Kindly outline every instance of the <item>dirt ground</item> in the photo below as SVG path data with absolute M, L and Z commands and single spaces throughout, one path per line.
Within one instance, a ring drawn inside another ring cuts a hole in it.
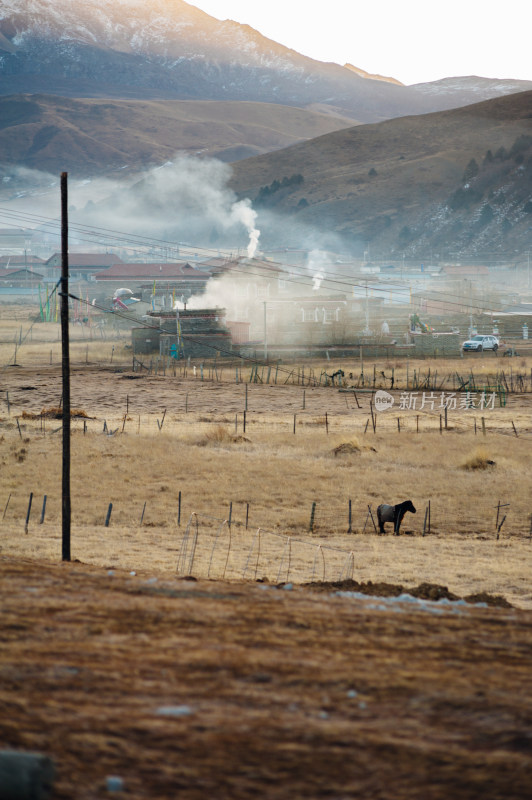
M 49 564 L 0 555 L 0 747 L 41 752 L 53 759 L 57 771 L 52 796 L 57 800 L 98 800 L 111 794 L 140 799 L 340 798 L 461 800 L 529 798 L 532 763 L 532 614 L 528 611 L 437 602 L 340 595 L 333 586 L 312 587 L 177 579 L 174 574 L 106 570 L 79 563 Z M 108 777 L 120 777 L 123 791 L 109 792 Z

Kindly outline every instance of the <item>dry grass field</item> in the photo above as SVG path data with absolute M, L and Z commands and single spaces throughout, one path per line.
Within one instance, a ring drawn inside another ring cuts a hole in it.
M 73 329 L 71 409 L 80 414 L 72 420 L 72 557 L 90 563 L 128 568 L 189 569 L 192 535 L 187 525 L 193 514 L 197 544 L 192 571 L 204 576 L 285 578 L 299 582 L 320 576 L 330 581 L 345 577 L 413 586 L 422 581 L 444 584 L 461 596 L 481 591 L 500 594 L 520 607 L 532 607 L 529 569 L 532 544 L 530 536 L 531 413 L 532 393 L 510 394 L 504 407 L 449 410 L 447 429 L 440 430 L 440 408 L 397 410 L 402 391 L 394 391 L 396 406 L 375 416 L 375 433 L 371 419 L 370 392 L 345 393 L 332 386 L 304 386 L 285 383 L 296 367 L 281 364 L 277 385 L 237 382 L 235 368 L 201 369 L 168 368 L 166 375 L 132 371 L 127 339 L 77 339 Z M 0 354 L 4 363 L 0 418 L 1 449 L 0 542 L 1 552 L 55 561 L 61 551 L 61 421 L 50 416 L 61 403 L 61 371 L 57 324 L 36 323 L 27 336 L 28 321 L 5 317 Z M 422 361 L 408 365 L 409 373 L 465 374 L 473 368 L 478 387 L 499 369 L 530 375 L 529 361 L 486 358 L 467 362 Z M 402 536 L 376 536 L 368 505 L 376 521 L 376 506 L 382 502 L 397 502 L 410 497 L 419 513 L 405 517 Z M 395 373 L 396 387 L 405 386 L 407 365 L 377 363 L 376 375 Z M 358 378 L 362 365 L 342 362 L 342 368 Z M 314 373 L 334 371 L 336 364 L 314 365 Z M 22 340 L 13 366 L 13 339 Z M 33 496 L 27 534 L 25 524 L 31 492 Z M 108 528 L 104 525 L 110 502 L 113 506 Z M 373 375 L 373 364 L 364 364 L 366 374 Z M 425 513 L 430 500 L 430 530 Z M 45 520 L 40 522 L 45 495 Z
M 371 419 L 370 392 L 344 393 L 333 387 L 292 385 L 295 365 L 282 365 L 275 385 L 236 381 L 235 367 L 185 369 L 133 372 L 127 339 L 72 330 L 72 562 L 61 563 L 61 421 L 56 416 L 61 397 L 61 371 L 57 324 L 31 323 L 20 310 L 1 313 L 0 332 L 0 747 L 43 752 L 55 761 L 54 799 L 99 800 L 110 793 L 109 776 L 117 776 L 124 796 L 135 798 L 341 798 L 509 800 L 529 797 L 532 715 L 528 686 L 532 659 L 530 561 L 531 394 L 510 394 L 504 407 L 449 410 L 447 429 L 440 430 L 439 409 L 397 410 L 407 364 L 378 362 L 375 374 L 396 375 L 395 406 Z M 419 511 L 406 517 L 400 537 L 376 535 L 367 508 L 411 498 Z M 465 373 L 472 365 L 479 385 L 502 367 L 502 359 L 485 358 L 466 363 L 418 362 L 415 370 Z M 530 375 L 531 362 L 513 359 L 512 370 Z M 361 363 L 339 365 L 358 377 Z M 433 602 L 441 598 L 468 598 L 468 603 Z M 338 365 L 313 364 L 316 375 Z M 420 600 L 396 595 L 410 589 Z M 423 523 L 430 499 L 430 529 Z

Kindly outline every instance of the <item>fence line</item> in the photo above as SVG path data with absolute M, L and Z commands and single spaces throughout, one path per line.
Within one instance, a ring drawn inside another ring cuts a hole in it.
M 292 581 L 299 583 L 322 581 L 340 581 L 354 576 L 355 568 L 355 554 L 353 550 L 315 542 L 258 527 L 250 542 L 243 525 L 234 522 L 230 527 L 227 519 L 218 519 L 192 512 L 180 542 L 176 568 L 178 575 L 222 579 L 244 579 L 249 578 L 288 583 Z

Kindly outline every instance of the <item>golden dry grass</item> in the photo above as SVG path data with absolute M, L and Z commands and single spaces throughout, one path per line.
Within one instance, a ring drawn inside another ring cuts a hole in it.
M 496 466 L 496 463 L 491 456 L 491 454 L 486 447 L 481 446 L 475 448 L 470 455 L 465 458 L 461 465 L 462 468 L 466 470 L 485 470 Z
M 220 381 L 202 381 L 190 374 L 134 376 L 126 372 L 130 356 L 121 340 L 103 342 L 73 348 L 72 405 L 90 417 L 72 421 L 72 557 L 93 563 L 175 570 L 186 524 L 194 512 L 200 516 L 206 542 L 203 561 L 193 567 L 206 573 L 218 524 L 204 518 L 227 519 L 231 503 L 233 523 L 243 524 L 248 513 L 248 531 L 233 525 L 228 577 L 241 578 L 258 527 L 284 537 L 276 543 L 277 556 L 263 569 L 269 578 L 286 577 L 287 561 L 282 562 L 287 535 L 305 543 L 293 557 L 289 578 L 305 580 L 330 546 L 341 552 L 331 564 L 329 578 L 347 570 L 360 580 L 384 580 L 413 586 L 423 580 L 444 584 L 461 595 L 483 590 L 504 595 L 521 606 L 532 606 L 528 574 L 530 511 L 527 477 L 532 472 L 532 454 L 529 446 L 531 395 L 510 396 L 507 406 L 484 412 L 487 428 L 483 438 L 478 411 L 456 410 L 449 413 L 449 430 L 440 433 L 440 412 L 389 411 L 378 415 L 375 434 L 370 420 L 369 393 L 343 394 L 332 388 L 305 388 L 304 410 L 302 386 L 248 384 L 248 410 L 243 434 L 244 386 L 235 382 L 234 371 L 226 367 Z M 19 348 L 18 367 L 5 367 L 1 387 L 9 392 L 10 408 L 0 399 L 0 545 L 2 552 L 56 559 L 60 552 L 61 492 L 61 422 L 40 418 L 41 409 L 57 406 L 61 394 L 60 367 L 47 361 L 48 344 L 34 342 Z M 419 512 L 406 517 L 402 529 L 412 535 L 377 537 L 367 513 L 381 502 L 397 502 L 411 497 Z M 481 442 L 494 466 L 490 470 L 462 469 Z M 226 561 L 227 532 L 224 528 L 215 549 L 216 570 Z M 497 503 L 501 501 L 506 519 L 496 540 Z M 431 504 L 431 535 L 422 536 L 428 500 Z M 31 491 L 34 497 L 28 535 L 23 530 Z M 1 321 L 2 328 L 20 329 L 21 320 Z M 48 496 L 44 525 L 38 524 L 44 495 Z M 352 503 L 352 534 L 347 533 L 349 499 Z M 103 527 L 110 502 L 113 506 L 110 528 Z M 436 361 L 439 370 L 451 372 L 454 364 Z M 312 503 L 316 504 L 313 533 L 309 531 Z M 179 492 L 182 500 L 180 528 L 177 524 Z M 96 349 L 86 360 L 86 346 Z M 396 375 L 407 366 L 396 364 Z

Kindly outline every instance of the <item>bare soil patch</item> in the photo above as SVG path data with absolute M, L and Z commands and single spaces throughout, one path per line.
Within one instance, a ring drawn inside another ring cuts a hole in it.
M 106 796 L 107 776 L 122 777 L 125 796 L 137 798 L 247 798 L 340 797 L 425 799 L 528 798 L 532 745 L 532 703 L 528 689 L 532 662 L 531 612 L 424 602 L 420 605 L 357 599 L 321 591 L 248 583 L 178 580 L 173 574 L 108 570 L 79 563 L 53 565 L 1 556 L 0 561 L 0 639 L 0 746 L 45 753 L 56 762 L 55 800 L 93 800 Z

